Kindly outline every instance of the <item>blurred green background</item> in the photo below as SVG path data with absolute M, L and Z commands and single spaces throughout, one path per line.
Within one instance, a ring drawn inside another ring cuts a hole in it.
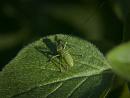
M 81 37 L 91 42 L 97 46 L 100 50 L 101 52 L 106 53 L 112 48 L 117 45 L 125 41 L 129 40 L 130 36 L 129 32 L 130 20 L 129 0 L 0 0 L 0 69 L 2 69 L 8 62 L 14 58 L 20 49 L 24 47 L 28 44 L 36 40 L 41 37 L 52 34 L 59 33 L 70 34 Z

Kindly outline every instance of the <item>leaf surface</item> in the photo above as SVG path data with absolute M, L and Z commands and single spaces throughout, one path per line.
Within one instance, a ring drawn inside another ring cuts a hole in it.
M 72 56 L 74 62 L 74 66 L 73 67 L 69 67 L 68 70 L 64 70 L 62 73 L 60 70 L 60 65 L 68 66 L 65 62 L 61 63 L 59 58 L 54 58 L 54 60 L 49 61 L 49 59 L 55 55 L 56 55 L 55 35 L 48 36 L 41 39 L 31 44 L 30 44 L 21 50 L 15 58 L 8 64 L 3 69 L 0 73 L 0 94 L 1 98 L 85 98 L 97 98 L 104 89 L 109 86 L 109 84 L 111 80 L 111 73 L 107 72 L 107 70 L 111 70 L 111 68 L 108 63 L 105 59 L 104 57 L 98 50 L 95 46 L 88 42 L 79 38 L 66 35 L 58 34 L 57 33 L 57 37 L 61 39 L 65 42 L 67 42 L 66 51 L 67 49 L 68 53 Z

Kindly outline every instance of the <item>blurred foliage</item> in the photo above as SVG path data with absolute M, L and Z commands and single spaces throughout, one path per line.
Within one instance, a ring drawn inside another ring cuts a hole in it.
M 92 42 L 98 46 L 96 47 L 99 47 L 101 51 L 105 53 L 114 46 L 122 41 L 123 24 L 125 19 L 123 18 L 125 17 L 123 12 L 122 11 L 123 7 L 119 5 L 119 1 L 99 0 L 65 0 L 67 1 L 61 0 L 36 0 L 38 1 L 32 0 L 21 0 L 5 1 L 1 0 L 0 3 L 0 65 L 3 66 L 9 62 L 17 53 L 22 47 L 36 39 L 42 36 L 58 33 L 63 33 L 72 34 L 78 36 L 79 36 Z
M 118 46 L 115 47 L 117 48 L 112 49 L 109 53 L 108 51 L 107 58 L 109 61 L 114 72 L 121 76 L 122 77 L 128 80 L 129 82 L 130 80 L 130 74 L 129 76 L 130 72 L 130 53 L 129 55 L 130 49 L 130 42 L 129 42 L 122 44 Z
M 81 37 L 93 43 L 105 54 L 111 49 L 122 42 L 130 40 L 130 8 L 129 4 L 130 4 L 129 0 L 10 0 L 0 0 L 0 67 L 2 70 L 2 67 L 6 64 L 12 59 L 13 59 L 20 49 L 29 43 L 43 36 L 49 35 L 51 34 L 60 33 L 73 34 L 73 35 Z
M 130 95 L 127 83 L 126 81 L 118 76 L 115 75 L 113 78 L 113 80 L 110 87 L 108 88 L 110 89 L 106 97 L 104 98 L 130 98 Z

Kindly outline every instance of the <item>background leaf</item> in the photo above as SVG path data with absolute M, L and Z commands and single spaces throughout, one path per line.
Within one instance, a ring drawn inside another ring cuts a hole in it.
M 130 92 L 130 83 L 128 83 L 128 86 Z
M 130 53 L 129 55 L 130 49 L 130 42 L 126 42 L 128 43 L 125 43 L 115 48 L 108 53 L 107 57 L 108 59 L 111 63 L 112 68 L 116 73 L 129 80 L 130 80 Z
M 120 14 L 124 17 L 124 9 L 122 13 L 123 6 L 119 6 L 115 7 L 114 4 L 117 5 L 119 4 L 118 2 L 122 1 L 120 4 L 124 5 L 124 7 L 126 7 L 124 0 L 115 0 L 117 1 L 109 0 L 18 0 L 16 1 L 14 0 L 10 2 L 10 0 L 3 1 L 1 0 L 0 3 L 0 70 L 14 57 L 15 57 L 19 50 L 24 46 L 29 43 L 34 41 L 35 40 L 44 36 L 57 33 L 70 34 L 76 35 L 84 38 L 95 44 L 104 54 L 108 52 L 110 49 L 118 44 L 122 41 L 122 35 L 126 36 L 127 38 L 127 34 L 122 34 L 122 32 L 126 30 L 122 29 L 125 27 L 123 22 L 124 18 L 122 19 L 117 18 Z M 112 9 L 119 9 L 118 12 L 121 12 L 118 16 L 116 13 L 118 13 Z M 129 24 L 126 26 L 129 27 Z M 129 3 L 127 3 L 129 7 Z M 127 23 L 127 18 L 126 21 Z
M 70 68 L 66 71 L 65 72 L 61 72 L 59 68 L 59 63 L 58 59 L 53 60 L 57 62 L 57 64 L 56 65 L 53 61 L 49 62 L 48 63 L 49 58 L 53 56 L 55 52 L 55 35 L 51 36 L 45 37 L 29 45 L 20 51 L 20 53 L 7 65 L 4 68 L 0 73 L 0 94 L 1 98 L 37 98 L 69 98 L 67 97 L 76 98 L 97 98 L 104 89 L 109 86 L 110 80 L 111 82 L 112 73 L 107 71 L 112 69 L 111 68 L 105 59 L 103 55 L 99 52 L 95 46 L 84 40 L 74 37 L 59 34 L 57 36 L 68 43 L 67 46 L 67 50 L 69 50 L 70 54 L 71 54 L 74 61 L 74 66 Z M 52 52 L 53 54 L 49 53 Z M 65 65 L 65 63 L 62 64 Z

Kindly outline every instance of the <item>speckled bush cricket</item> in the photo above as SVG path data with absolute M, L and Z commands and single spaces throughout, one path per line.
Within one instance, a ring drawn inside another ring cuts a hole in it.
M 79 62 L 78 60 L 74 60 L 75 56 L 80 56 L 82 59 L 83 55 L 76 52 L 76 54 L 72 52 L 70 53 L 69 49 L 70 50 L 72 47 L 73 49 L 71 50 L 75 50 L 75 45 L 71 44 L 72 43 L 67 43 L 68 39 L 67 41 L 68 37 L 70 36 L 67 36 L 67 38 L 63 38 L 63 36 L 61 39 L 59 35 L 54 35 L 52 39 L 48 37 L 44 37 L 42 41 L 43 41 L 43 43 L 47 46 L 43 47 L 39 47 L 35 46 L 35 50 L 36 49 L 40 52 L 44 54 L 48 59 L 47 62 L 50 62 L 58 68 L 59 68 L 61 72 L 66 71 L 70 68 L 74 66 L 75 62 Z M 59 71 L 58 69 L 57 71 Z
M 57 55 L 53 56 L 52 56 L 51 60 L 57 57 L 59 57 L 60 65 L 60 69 L 62 72 L 62 66 L 66 68 L 67 71 L 68 67 L 73 67 L 74 63 L 72 56 L 70 54 L 66 48 L 67 42 L 65 42 L 62 40 L 57 37 L 59 36 L 55 36 L 56 47 Z M 65 64 L 62 63 L 65 62 Z

